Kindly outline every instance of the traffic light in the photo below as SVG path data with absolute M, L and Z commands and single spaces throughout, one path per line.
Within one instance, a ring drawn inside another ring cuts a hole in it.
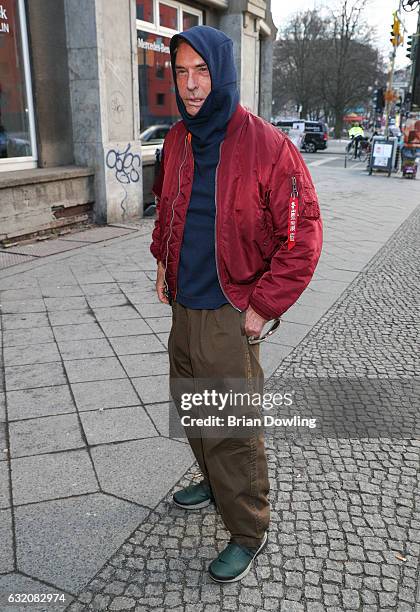
M 400 95 L 395 104 L 396 113 L 397 112 L 399 113 L 401 110 L 403 101 L 401 96 Z
M 390 41 L 393 46 L 396 47 L 402 44 L 403 40 L 403 38 L 401 30 L 401 24 L 397 16 L 396 11 L 394 14 L 393 22 L 391 30 L 391 36 Z
M 414 39 L 414 35 L 409 35 L 407 38 L 407 42 L 406 57 L 411 60 L 413 58 L 414 54 L 414 44 L 415 46 Z
M 413 60 L 415 56 L 417 46 L 418 42 L 418 34 L 413 34 L 408 36 L 407 41 L 407 48 L 406 57 L 411 60 Z
M 383 110 L 385 105 L 384 94 L 384 90 L 383 88 L 379 88 L 375 90 L 375 91 L 373 99 L 373 105 L 376 113 L 382 113 Z

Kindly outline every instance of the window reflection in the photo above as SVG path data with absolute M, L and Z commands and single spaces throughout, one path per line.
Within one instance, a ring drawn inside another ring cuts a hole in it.
M 179 119 L 174 90 L 170 60 L 169 46 L 170 38 L 139 30 L 137 33 L 138 37 L 138 63 L 141 127 L 142 131 L 151 126 L 171 125 Z
M 29 117 L 20 28 L 18 0 L 2 0 L 0 15 L 0 158 L 13 158 L 31 156 L 32 152 L 29 127 Z
M 159 5 L 159 12 L 160 26 L 162 27 L 169 28 L 174 30 L 178 30 L 178 9 L 160 2 Z
M 199 19 L 197 15 L 192 14 L 185 11 L 183 11 L 183 29 L 184 31 L 192 27 L 199 25 Z
M 154 13 L 153 4 L 154 4 L 153 0 L 137 0 L 136 7 L 137 19 L 145 21 L 152 23 L 154 22 Z

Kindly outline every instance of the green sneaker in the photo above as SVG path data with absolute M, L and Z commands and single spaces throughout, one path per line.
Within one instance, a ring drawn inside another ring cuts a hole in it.
M 255 559 L 265 546 L 268 538 L 266 532 L 262 542 L 256 550 L 247 548 L 231 541 L 228 545 L 210 565 L 209 570 L 210 577 L 215 581 L 221 583 L 227 583 L 239 581 L 248 574 Z
M 174 503 L 178 506 L 185 509 L 198 509 L 206 507 L 214 500 L 210 487 L 203 481 L 194 485 L 190 485 L 174 494 L 173 499 Z

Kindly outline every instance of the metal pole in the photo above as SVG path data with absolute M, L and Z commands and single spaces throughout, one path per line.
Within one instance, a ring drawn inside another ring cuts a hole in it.
M 394 74 L 396 53 L 398 45 L 394 45 L 392 54 L 391 59 L 391 65 L 387 89 L 388 92 L 392 92 Z M 392 104 L 392 101 L 388 99 L 386 102 L 385 117 L 385 138 L 388 139 L 389 135 L 389 128 L 390 112 Z M 397 12 L 397 16 L 400 21 L 400 15 L 402 8 L 402 0 L 399 0 L 399 6 Z M 402 25 L 401 20 L 399 25 Z
M 387 92 L 392 92 L 395 63 L 396 51 L 396 45 L 394 48 L 391 59 L 391 65 L 388 83 L 387 86 Z M 388 139 L 389 133 L 389 127 L 390 113 L 392 102 L 388 97 L 386 102 L 385 117 L 385 138 Z

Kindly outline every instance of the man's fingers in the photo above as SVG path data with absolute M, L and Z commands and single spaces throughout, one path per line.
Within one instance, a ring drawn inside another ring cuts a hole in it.
M 245 333 L 249 338 L 249 336 L 258 337 L 260 336 L 262 330 L 258 330 L 247 328 L 245 326 Z
M 169 304 L 169 301 L 164 291 L 164 286 L 158 285 L 156 285 L 156 288 L 159 300 L 163 303 L 168 304 Z

